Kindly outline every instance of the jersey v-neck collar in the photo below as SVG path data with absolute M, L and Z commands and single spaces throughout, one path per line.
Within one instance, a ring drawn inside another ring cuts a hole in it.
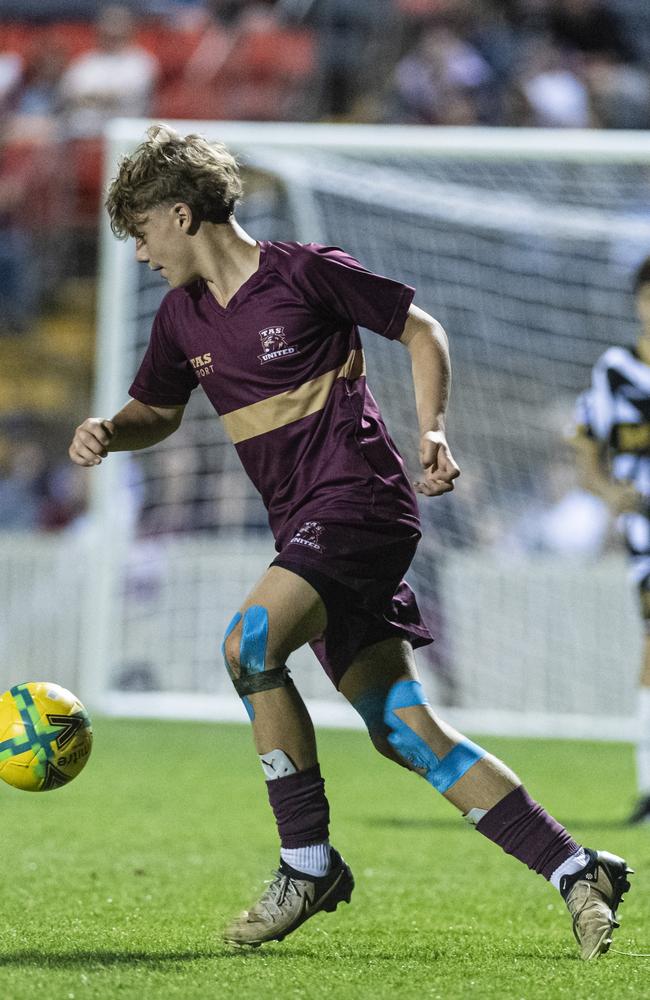
M 231 315 L 246 299 L 252 290 L 259 282 L 264 275 L 269 259 L 269 241 L 258 240 L 260 255 L 258 267 L 239 287 L 225 306 L 220 304 L 210 290 L 206 280 L 202 278 L 204 292 L 212 308 L 222 317 Z

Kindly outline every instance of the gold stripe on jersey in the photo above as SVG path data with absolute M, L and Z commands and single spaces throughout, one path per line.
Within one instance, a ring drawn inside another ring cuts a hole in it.
M 362 350 L 352 350 L 344 364 L 339 368 L 324 373 L 308 381 L 297 387 L 240 408 L 222 416 L 224 427 L 231 441 L 236 444 L 287 425 L 319 411 L 324 408 L 333 386 L 338 378 L 356 379 L 365 373 L 365 361 Z
M 645 453 L 650 451 L 650 423 L 619 423 L 614 425 L 612 432 L 612 441 L 614 449 L 619 452 L 626 453 Z

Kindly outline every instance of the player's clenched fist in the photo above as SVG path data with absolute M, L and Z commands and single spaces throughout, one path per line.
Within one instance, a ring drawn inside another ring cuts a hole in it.
M 444 433 L 440 431 L 427 431 L 422 435 L 420 443 L 420 458 L 424 479 L 414 482 L 415 492 L 428 496 L 437 496 L 452 491 L 454 487 L 454 481 L 460 474 L 460 470 L 452 455 Z
M 115 432 L 115 426 L 111 420 L 99 418 L 87 418 L 76 430 L 68 452 L 72 461 L 81 466 L 88 467 L 100 464 L 102 460 L 108 453 L 108 449 Z

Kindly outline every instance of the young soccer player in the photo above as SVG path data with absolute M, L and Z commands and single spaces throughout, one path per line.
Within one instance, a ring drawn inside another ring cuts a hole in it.
M 640 330 L 635 347 L 610 347 L 599 359 L 593 369 L 591 387 L 579 397 L 576 406 L 576 432 L 574 440 L 581 482 L 584 487 L 605 500 L 618 519 L 629 553 L 630 574 L 639 591 L 641 611 L 645 627 L 645 638 L 638 696 L 639 733 L 637 747 L 638 801 L 630 817 L 630 823 L 650 822 L 650 256 L 637 269 L 633 284 Z
M 342 250 L 318 245 L 253 240 L 238 224 L 233 213 L 242 190 L 236 162 L 223 146 L 154 125 L 135 154 L 123 159 L 108 194 L 107 206 L 115 235 L 135 238 L 137 261 L 161 273 L 171 287 L 154 320 L 150 344 L 130 390 L 132 400 L 112 418 L 88 418 L 77 428 L 69 451 L 73 462 L 95 467 L 111 452 L 149 447 L 178 429 L 190 393 L 200 383 L 222 420 L 246 470 L 265 501 L 278 555 L 229 622 L 222 648 L 227 669 L 249 715 L 281 843 L 279 868 L 259 899 L 226 929 L 225 941 L 251 946 L 282 939 L 315 913 L 349 901 L 354 885 L 351 870 L 329 841 L 329 813 L 311 719 L 284 663 L 291 652 L 308 642 L 333 683 L 359 712 L 378 751 L 393 761 L 420 774 L 489 839 L 553 883 L 566 899 L 583 959 L 591 959 L 608 949 L 629 870 L 623 858 L 582 847 L 528 794 L 513 771 L 433 714 L 418 678 L 412 649 L 432 641 L 411 590 L 403 580 L 420 538 L 417 499 L 365 380 L 359 325 L 396 342 L 410 354 L 420 434 L 421 475 L 414 490 L 430 498 L 452 491 L 458 471 L 445 436 L 445 416 L 450 380 L 447 339 L 440 325 L 413 302 L 413 288 L 370 272 Z

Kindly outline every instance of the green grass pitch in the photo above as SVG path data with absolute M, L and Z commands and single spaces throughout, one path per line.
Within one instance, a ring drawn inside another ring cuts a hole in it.
M 260 769 L 246 726 L 98 720 L 95 724 L 95 749 L 85 772 L 68 787 L 43 794 L 29 794 L 1 785 L 3 864 L 0 912 L 0 999 L 5 1000 L 159 1000 L 315 998 L 413 998 L 521 1000 L 639 1000 L 650 997 L 650 960 L 612 952 L 591 964 L 578 960 L 567 911 L 555 890 L 476 833 L 425 782 L 380 758 L 359 732 L 321 731 L 320 756 L 332 809 L 332 838 L 353 868 L 358 883 L 351 905 L 314 918 L 286 941 L 243 954 L 222 946 L 217 933 L 230 916 L 249 903 L 277 860 L 277 842 Z M 630 829 L 622 823 L 633 797 L 633 752 L 627 745 L 489 739 L 481 741 L 518 771 L 531 791 L 585 844 L 623 854 L 638 872 L 620 914 L 624 918 L 613 947 L 623 952 L 650 952 L 650 828 Z

